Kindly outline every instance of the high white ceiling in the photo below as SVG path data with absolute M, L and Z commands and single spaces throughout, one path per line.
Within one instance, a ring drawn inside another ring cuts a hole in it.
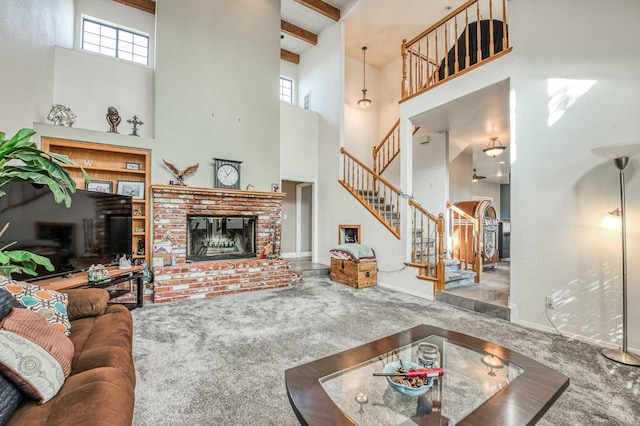
M 360 60 L 362 56 L 362 47 L 367 46 L 367 64 L 380 69 L 399 56 L 402 39 L 410 40 L 466 1 L 460 0 L 323 0 L 341 10 L 341 18 L 345 23 L 345 47 L 347 55 Z M 455 153 L 462 151 L 473 155 L 473 164 L 479 175 L 487 176 L 486 181 L 497 183 L 508 183 L 509 173 L 509 151 L 495 159 L 485 155 L 481 150 L 489 144 L 489 137 L 496 136 L 504 146 L 509 146 L 509 82 L 504 82 L 472 94 L 417 117 L 416 124 L 430 132 L 450 131 L 451 150 Z M 284 20 L 318 34 L 327 26 L 331 25 L 334 21 L 292 0 L 281 0 L 281 15 Z M 300 54 L 314 46 L 286 35 L 281 41 L 281 48 Z

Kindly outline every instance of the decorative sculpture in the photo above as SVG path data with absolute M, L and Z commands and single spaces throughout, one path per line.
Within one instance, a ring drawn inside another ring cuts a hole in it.
M 133 126 L 131 136 L 139 136 L 137 133 L 138 127 L 139 125 L 143 125 L 144 123 L 138 119 L 139 118 L 135 115 L 130 119 L 126 121 Z
M 108 132 L 113 133 L 119 133 L 117 130 L 117 126 L 119 125 L 121 121 L 121 117 L 119 115 L 118 111 L 115 107 L 111 106 L 107 109 L 106 119 L 109 124 L 110 128 L 109 128 Z
M 72 112 L 70 108 L 65 106 L 61 104 L 56 104 L 52 106 L 52 107 L 46 119 L 50 121 L 55 125 L 66 127 L 72 127 L 76 119 L 76 115 Z
M 184 178 L 196 172 L 199 166 L 199 163 L 188 167 L 183 170 L 176 169 L 178 168 L 172 164 L 167 162 L 163 159 L 162 161 L 169 170 L 173 173 L 177 180 L 176 185 L 185 186 L 187 185 L 184 182 Z

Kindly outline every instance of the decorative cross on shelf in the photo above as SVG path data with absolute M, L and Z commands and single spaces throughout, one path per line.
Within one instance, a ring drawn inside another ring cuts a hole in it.
M 127 120 L 128 123 L 133 125 L 132 134 L 129 135 L 134 136 L 140 136 L 137 134 L 138 126 L 144 124 L 142 121 L 141 122 L 135 114 L 131 119 Z

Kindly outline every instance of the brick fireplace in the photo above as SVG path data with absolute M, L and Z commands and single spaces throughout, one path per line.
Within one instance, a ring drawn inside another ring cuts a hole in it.
M 270 242 L 274 253 L 280 253 L 281 210 L 284 194 L 252 191 L 153 185 L 151 189 L 153 200 L 153 245 L 171 244 L 171 257 L 175 258 L 175 265 L 159 265 L 158 258 L 154 255 L 153 270 L 154 274 L 153 301 L 159 303 L 190 299 L 211 297 L 240 292 L 289 286 L 293 280 L 289 261 L 275 257 L 261 258 Z M 188 231 L 187 227 L 188 217 L 209 217 L 257 218 L 255 225 L 255 256 L 247 258 L 197 261 L 187 259 Z

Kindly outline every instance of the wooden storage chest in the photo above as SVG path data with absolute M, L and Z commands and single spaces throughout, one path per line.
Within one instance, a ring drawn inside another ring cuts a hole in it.
M 357 263 L 349 260 L 343 260 L 332 258 L 331 263 L 330 276 L 331 280 L 357 288 L 363 288 L 377 285 L 377 263 L 375 259 L 364 259 Z

